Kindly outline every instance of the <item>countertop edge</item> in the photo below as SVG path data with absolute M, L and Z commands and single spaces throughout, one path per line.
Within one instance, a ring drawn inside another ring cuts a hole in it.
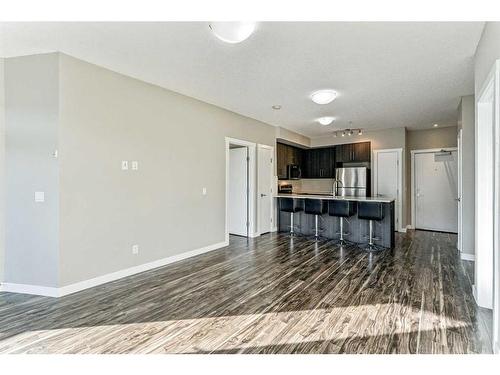
M 340 200 L 355 201 L 359 202 L 362 201 L 371 202 L 390 203 L 395 201 L 395 198 L 379 197 L 360 197 L 348 196 L 340 197 L 324 195 L 300 194 L 290 194 L 283 193 L 274 195 L 275 198 L 286 198 L 309 199 L 334 200 Z

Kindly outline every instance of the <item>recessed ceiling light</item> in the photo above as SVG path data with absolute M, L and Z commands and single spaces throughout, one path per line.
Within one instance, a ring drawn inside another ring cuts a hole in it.
M 439 126 L 439 125 L 437 123 L 432 126 L 437 127 Z
M 273 104 L 272 109 L 276 110 L 280 110 L 282 108 L 281 105 L 274 105 Z
M 318 90 L 311 95 L 311 99 L 317 104 L 327 104 L 331 102 L 337 97 L 337 93 L 333 90 Z
M 334 117 L 328 116 L 324 117 L 322 117 L 317 120 L 321 125 L 325 125 L 323 126 L 329 125 L 334 121 Z
M 216 37 L 225 42 L 234 44 L 239 43 L 243 41 L 249 37 L 254 31 L 256 26 L 256 22 L 212 22 L 208 25 Z

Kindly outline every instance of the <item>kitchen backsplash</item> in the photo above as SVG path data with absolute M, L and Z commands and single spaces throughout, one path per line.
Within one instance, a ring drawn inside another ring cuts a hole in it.
M 293 193 L 324 193 L 329 194 L 332 190 L 333 179 L 302 179 L 298 180 L 280 180 L 279 185 L 291 184 L 293 188 Z

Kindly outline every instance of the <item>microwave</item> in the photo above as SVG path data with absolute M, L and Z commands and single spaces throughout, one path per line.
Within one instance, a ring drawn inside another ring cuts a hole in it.
M 301 178 L 301 170 L 299 165 L 294 164 L 291 164 L 287 165 L 287 179 L 292 180 Z

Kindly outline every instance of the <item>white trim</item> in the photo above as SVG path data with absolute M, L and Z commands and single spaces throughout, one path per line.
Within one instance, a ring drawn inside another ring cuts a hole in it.
M 410 150 L 411 158 L 411 162 L 410 166 L 411 174 L 411 184 L 410 188 L 411 204 L 411 228 L 415 228 L 416 215 L 415 208 L 415 175 L 414 177 L 415 169 L 415 154 L 424 153 L 433 153 L 441 151 L 441 150 L 446 151 L 458 151 L 457 147 L 445 147 L 441 148 L 424 149 L 414 150 Z M 421 229 L 426 229 L 425 227 Z M 430 227 L 429 229 L 433 230 Z
M 414 227 L 410 224 L 409 223 L 406 227 L 406 230 L 414 230 Z
M 373 174 L 373 196 L 377 196 L 378 192 L 377 186 L 378 170 L 378 164 L 377 155 L 380 153 L 384 153 L 397 152 L 398 162 L 398 194 L 397 199 L 398 203 L 397 212 L 398 225 L 396 229 L 400 232 L 406 232 L 406 228 L 403 227 L 403 162 L 403 148 L 395 148 L 393 149 L 379 149 L 373 150 L 372 166 Z
M 9 283 L 5 282 L 0 285 L 0 292 L 6 292 L 15 293 L 36 295 L 54 297 L 59 297 L 59 288 L 55 287 L 48 287 L 36 285 Z
M 462 252 L 460 253 L 460 257 L 462 260 L 471 261 L 475 261 L 475 256 L 476 255 L 472 254 Z
M 175 255 L 147 263 L 125 269 L 79 282 L 58 288 L 41 286 L 9 283 L 2 283 L 0 286 L 0 291 L 16 293 L 39 295 L 53 297 L 61 297 L 67 295 L 110 282 L 139 273 L 147 271 L 173 263 L 182 260 L 228 246 L 228 242 L 224 241 L 201 248 Z
M 272 155 L 271 160 L 270 191 L 271 191 L 270 202 L 270 212 L 272 216 L 271 229 L 271 233 L 275 225 L 276 216 L 274 213 L 275 206 L 274 200 L 275 202 L 274 196 L 276 192 L 274 190 L 278 187 L 274 185 L 275 177 L 274 173 L 275 169 L 275 158 L 274 147 L 262 144 L 257 144 L 257 149 L 261 148 L 270 150 Z M 259 174 L 258 165 L 258 159 L 257 161 L 257 167 L 256 171 L 257 179 L 257 209 L 256 213 L 258 218 L 260 218 L 260 214 L 259 210 L 260 206 L 260 199 L 259 201 L 260 191 L 258 190 L 259 184 L 258 178 Z M 259 237 L 262 233 L 260 230 L 260 224 L 257 218 L 256 233 Z M 257 159 L 258 157 L 258 150 L 257 152 Z
M 231 144 L 244 146 L 248 147 L 249 153 L 249 179 L 248 183 L 249 197 L 249 237 L 255 237 L 259 235 L 257 231 L 256 201 L 257 197 L 256 188 L 256 182 L 257 178 L 256 171 L 256 143 L 228 137 L 225 137 L 225 213 L 225 241 L 229 243 L 228 216 L 229 173 L 229 145 Z

